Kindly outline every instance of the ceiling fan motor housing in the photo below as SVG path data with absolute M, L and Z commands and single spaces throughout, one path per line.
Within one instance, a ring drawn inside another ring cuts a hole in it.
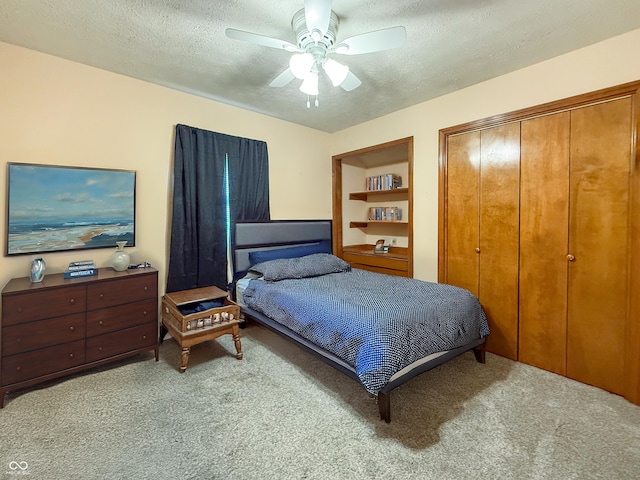
M 296 13 L 292 19 L 291 25 L 297 41 L 297 45 L 305 52 L 314 53 L 309 51 L 312 47 L 321 48 L 325 53 L 332 48 L 336 41 L 339 22 L 338 16 L 331 10 L 329 25 L 327 31 L 322 38 L 318 40 L 317 45 L 306 25 L 305 12 L 304 8 Z

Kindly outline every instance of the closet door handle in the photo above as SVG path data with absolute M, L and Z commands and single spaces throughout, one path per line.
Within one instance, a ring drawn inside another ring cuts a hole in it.
M 567 260 L 571 262 L 574 262 L 575 260 L 575 256 L 571 255 L 573 254 L 568 254 L 567 256 Z
M 478 247 L 476 247 L 475 250 L 476 253 L 480 253 L 480 248 Z

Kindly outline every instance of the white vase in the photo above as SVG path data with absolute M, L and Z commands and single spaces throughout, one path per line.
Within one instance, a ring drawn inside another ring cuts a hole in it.
M 32 260 L 30 274 L 30 278 L 31 282 L 36 283 L 42 281 L 45 273 L 46 263 L 43 258 L 37 257 Z
M 123 249 L 127 243 L 126 241 L 120 241 L 116 243 L 117 249 L 110 257 L 110 264 L 114 270 L 119 271 L 123 271 L 127 269 L 130 263 L 130 257 L 128 253 Z

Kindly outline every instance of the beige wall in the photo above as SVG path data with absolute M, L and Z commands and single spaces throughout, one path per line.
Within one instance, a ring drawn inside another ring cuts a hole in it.
M 271 218 L 331 218 L 331 171 L 328 134 L 241 109 L 64 60 L 0 42 L 0 183 L 3 192 L 0 198 L 0 238 L 4 252 L 6 232 L 6 162 L 17 162 L 128 169 L 137 171 L 137 245 L 129 249 L 133 262 L 148 261 L 160 270 L 160 288 L 164 290 L 168 246 L 167 229 L 175 123 L 180 123 L 218 132 L 267 141 L 270 155 Z M 99 266 L 106 266 L 111 250 L 98 249 L 87 252 L 43 253 L 48 272 L 62 272 L 70 261 L 86 257 L 94 259 Z M 28 276 L 32 255 L 0 257 L 0 289 L 12 277 Z
M 338 154 L 408 136 L 414 136 L 414 276 L 423 280 L 437 281 L 438 201 L 438 133 L 440 129 L 499 114 L 583 93 L 640 79 L 640 29 L 631 32 L 588 47 L 420 104 L 331 135 L 331 155 Z
M 640 29 L 627 34 L 415 106 L 331 135 L 219 103 L 6 44 L 0 43 L 0 184 L 6 185 L 6 162 L 18 162 L 132 169 L 137 171 L 137 246 L 130 249 L 134 263 L 146 260 L 159 268 L 162 290 L 166 273 L 168 207 L 171 178 L 174 126 L 181 123 L 228 134 L 264 140 L 269 144 L 272 218 L 331 218 L 331 155 L 407 136 L 414 136 L 414 185 L 415 277 L 427 280 L 437 280 L 438 129 L 626 82 L 640 79 L 640 63 L 637 59 L 640 42 Z M 111 250 L 99 249 L 84 253 L 44 253 L 48 272 L 61 272 L 70 260 L 92 257 L 101 266 L 105 266 Z M 0 287 L 13 277 L 28 275 L 31 256 L 0 256 Z M 5 217 L 0 222 L 0 238 L 5 249 Z M 6 212 L 6 192 L 0 196 L 0 211 Z

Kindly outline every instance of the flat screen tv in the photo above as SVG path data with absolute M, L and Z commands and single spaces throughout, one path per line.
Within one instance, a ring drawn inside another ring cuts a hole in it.
M 5 255 L 39 254 L 50 252 L 104 248 L 115 248 L 117 241 L 127 241 L 127 246 L 135 246 L 135 195 L 136 171 L 94 168 L 16 163 L 7 163 L 7 231 Z

